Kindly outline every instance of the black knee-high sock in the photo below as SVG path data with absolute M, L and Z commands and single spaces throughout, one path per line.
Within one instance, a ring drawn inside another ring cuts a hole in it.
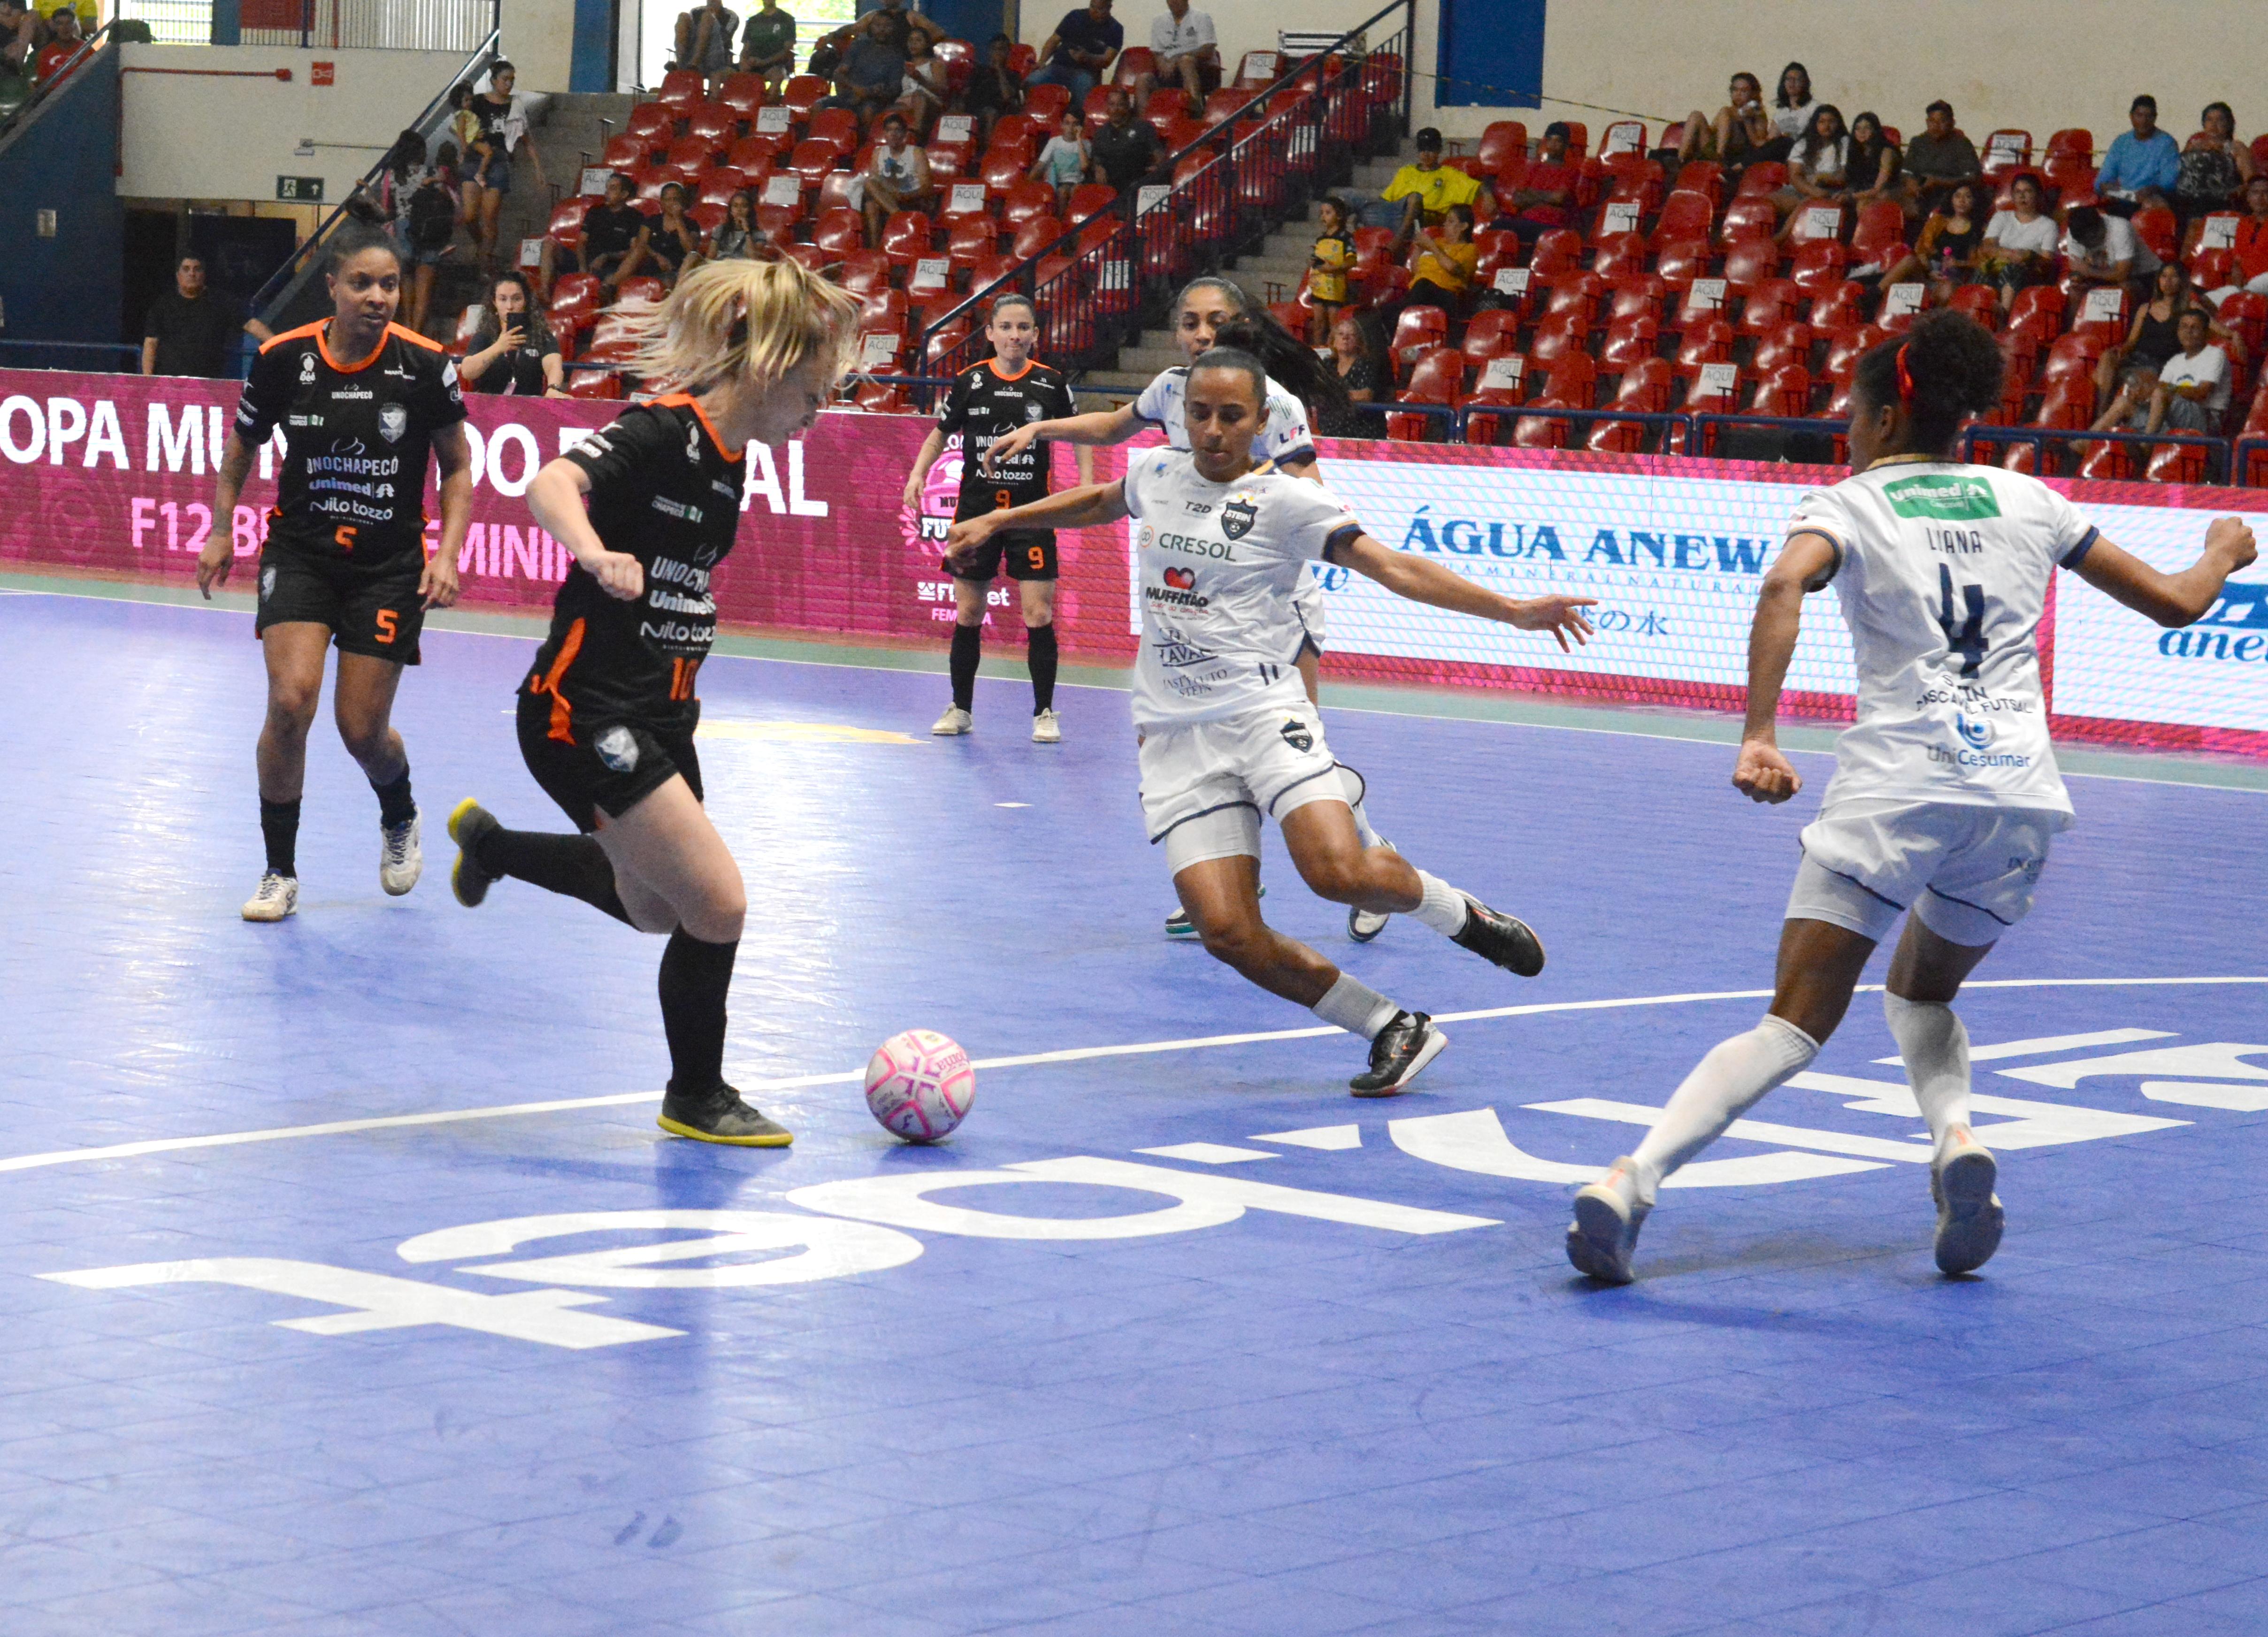
M 979 665 L 983 636 L 982 626 L 956 624 L 954 629 L 950 654 L 950 671 L 954 705 L 965 711 L 973 710 L 973 689 Z
M 409 771 L 406 765 L 401 775 L 389 784 L 379 785 L 373 781 L 372 787 L 380 805 L 382 825 L 391 828 L 409 822 L 416 815 L 416 810 L 412 794 Z
M 521 880 L 550 891 L 577 898 L 629 925 L 630 919 L 615 889 L 613 866 L 595 838 L 589 836 L 519 831 L 498 827 L 481 839 L 475 861 L 489 873 Z
M 726 1027 L 727 995 L 739 942 L 712 943 L 695 939 L 681 928 L 671 935 L 659 965 L 659 989 L 665 1030 L 672 1060 L 671 1089 L 696 1095 L 722 1084 L 722 1056 Z
M 1035 712 L 1052 709 L 1058 665 L 1057 637 L 1051 623 L 1028 630 L 1027 664 L 1034 689 Z
M 299 824 L 301 803 L 298 798 L 287 802 L 271 802 L 261 800 L 261 824 L 265 849 L 267 870 L 284 876 L 296 878 L 296 835 Z

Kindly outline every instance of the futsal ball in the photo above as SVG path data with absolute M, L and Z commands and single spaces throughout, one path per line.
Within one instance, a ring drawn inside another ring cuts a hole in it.
M 966 1051 L 950 1037 L 933 1030 L 915 1029 L 894 1036 L 874 1051 L 865 1075 L 865 1096 L 872 1114 L 887 1130 L 909 1142 L 926 1143 L 943 1138 L 962 1123 L 973 1103 L 976 1077 Z

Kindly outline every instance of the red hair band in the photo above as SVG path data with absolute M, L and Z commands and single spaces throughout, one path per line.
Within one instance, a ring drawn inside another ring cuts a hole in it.
M 1908 362 L 1911 342 L 1901 344 L 1896 355 L 1896 379 L 1901 403 L 1908 409 L 1911 409 L 1915 389 Z

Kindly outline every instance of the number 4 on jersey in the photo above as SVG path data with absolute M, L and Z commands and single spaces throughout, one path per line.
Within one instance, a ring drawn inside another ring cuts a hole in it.
M 1955 586 L 1948 564 L 1940 564 L 1941 602 L 1938 617 L 1949 651 L 1963 657 L 1960 676 L 1976 677 L 1989 645 L 1984 634 L 1987 604 L 1983 587 L 1970 583 L 1959 587 L 1964 620 L 1956 624 Z

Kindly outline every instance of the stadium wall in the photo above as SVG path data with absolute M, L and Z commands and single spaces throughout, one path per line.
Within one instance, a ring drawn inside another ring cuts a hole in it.
M 1746 630 L 1757 583 L 1802 487 L 1839 477 L 1840 470 L 1454 446 L 1325 441 L 1328 478 L 1373 535 L 1516 596 L 1554 591 L 1597 598 L 1598 638 L 1568 656 L 1541 638 L 1405 603 L 1341 569 L 1323 569 L 1332 678 L 1500 689 L 1683 708 L 1735 710 L 1742 704 Z M 184 584 L 211 529 L 210 490 L 237 389 L 207 381 L 0 370 L 0 561 L 35 569 Z M 902 514 L 897 496 L 929 424 L 920 417 L 834 413 L 779 455 L 755 448 L 739 549 L 717 576 L 720 616 L 730 624 L 842 640 L 944 646 L 954 616 L 953 589 L 939 559 L 957 475 L 953 456 L 939 463 L 917 519 Z M 2065 737 L 2268 757 L 2268 572 L 2255 569 L 2196 628 L 2168 633 L 2112 605 L 2072 576 L 2060 576 L 2043 638 L 2056 730 Z M 598 403 L 476 396 L 471 401 L 475 508 L 461 567 L 466 607 L 540 611 L 569 567 L 566 552 L 533 524 L 523 495 L 539 466 L 612 417 Z M 2208 518 L 2235 511 L 2268 532 L 2268 491 L 2083 483 L 2064 486 L 2111 538 L 2163 568 L 2190 562 Z M 1134 525 L 1065 536 L 1057 629 L 1070 653 L 1123 665 L 1135 652 Z M 1815 603 L 1790 675 L 1792 712 L 1825 719 L 1847 719 L 1854 682 L 1839 620 Z M 257 555 L 273 496 L 273 456 L 264 452 L 233 518 L 218 520 L 242 559 Z M 1012 649 L 1020 632 L 1010 583 L 995 586 L 992 623 Z M 1098 477 L 1145 455 L 1138 445 L 1099 453 Z M 1070 451 L 1057 448 L 1058 481 L 1071 480 Z

